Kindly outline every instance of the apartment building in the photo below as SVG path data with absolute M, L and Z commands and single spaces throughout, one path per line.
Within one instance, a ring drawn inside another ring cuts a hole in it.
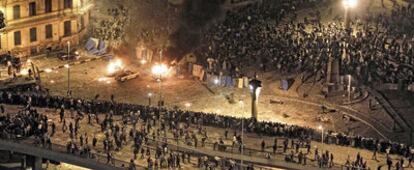
M 63 49 L 69 42 L 72 46 L 78 44 L 87 31 L 87 27 L 89 23 L 90 14 L 93 4 L 92 0 L 0 0 L 0 10 L 4 16 L 6 26 L 0 30 L 0 54 L 10 52 L 19 56 L 30 56 L 45 52 L 48 50 Z

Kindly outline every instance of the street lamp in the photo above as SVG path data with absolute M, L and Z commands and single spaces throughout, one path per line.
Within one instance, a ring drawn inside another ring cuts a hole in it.
M 349 102 L 351 102 L 351 98 L 352 100 L 351 95 L 352 80 L 352 75 L 349 74 L 347 77 L 348 77 L 348 90 L 347 88 L 348 94 L 348 98 Z
M 69 64 L 65 64 L 64 67 L 67 68 L 67 96 L 70 96 L 70 65 Z
M 188 102 L 184 104 L 184 105 L 186 109 L 186 111 L 190 111 L 189 110 L 192 105 L 192 104 Z
M 350 8 L 354 8 L 357 4 L 357 0 L 342 0 L 342 3 L 345 9 L 345 16 L 344 23 L 345 29 L 349 29 L 350 25 L 349 22 L 350 24 L 350 17 L 349 12 Z
M 242 117 L 241 126 L 241 151 L 240 149 L 241 153 L 240 153 L 242 157 L 243 153 L 243 148 L 244 140 L 243 142 L 244 130 L 244 104 L 243 100 L 240 100 L 239 103 L 241 110 Z M 242 167 L 243 165 L 243 160 L 244 159 L 240 158 L 241 162 Z
M 154 95 L 152 93 L 148 93 L 148 106 L 151 106 L 151 97 Z
M 321 135 L 322 133 L 321 138 L 321 142 L 324 143 L 324 129 L 322 125 L 321 124 L 318 128 L 320 131 L 321 129 Z
M 71 94 L 70 89 L 70 68 L 69 64 L 70 50 L 70 41 L 67 41 L 67 59 L 68 63 L 64 65 L 67 69 L 68 71 L 68 78 L 67 91 L 67 95 L 69 96 L 71 95 L 70 92 Z
M 258 111 L 257 112 L 258 97 L 259 97 L 262 86 L 262 82 L 258 80 L 255 78 L 249 82 L 250 92 L 251 90 L 252 103 L 251 110 L 252 118 L 253 118 L 257 119 L 257 115 Z

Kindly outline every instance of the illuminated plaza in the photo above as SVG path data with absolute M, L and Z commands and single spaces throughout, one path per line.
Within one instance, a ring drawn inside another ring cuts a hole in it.
M 411 0 L 183 0 L 0 0 L 0 82 L 0 169 L 173 169 L 310 169 L 366 170 L 371 169 L 413 169 L 412 160 L 414 156 L 413 140 L 414 112 L 414 9 Z

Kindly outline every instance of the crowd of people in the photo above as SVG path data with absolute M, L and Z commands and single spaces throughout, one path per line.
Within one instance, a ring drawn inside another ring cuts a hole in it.
M 351 74 L 368 84 L 377 82 L 384 83 L 396 83 L 403 81 L 407 84 L 414 84 L 414 60 L 413 33 L 411 29 L 414 8 L 407 6 L 396 6 L 390 15 L 369 16 L 358 19 L 348 30 L 339 22 L 321 23 L 321 15 L 319 11 L 301 21 L 297 20 L 297 10 L 323 2 L 316 0 L 263 0 L 261 2 L 228 11 L 223 22 L 217 23 L 204 34 L 203 44 L 194 52 L 204 59 L 207 71 L 212 74 L 240 77 L 251 73 L 249 68 L 261 68 L 254 71 L 275 71 L 283 73 L 302 72 L 310 72 L 326 78 L 326 68 L 331 59 L 341 61 L 341 71 L 345 74 Z M 32 106 L 58 109 L 63 132 L 69 131 L 70 140 L 67 144 L 67 153 L 79 153 L 92 157 L 91 150 L 97 146 L 98 140 L 94 134 L 90 144 L 88 134 L 79 132 L 81 120 L 86 116 L 89 124 L 98 124 L 104 136 L 102 140 L 102 149 L 107 155 L 107 164 L 114 161 L 112 153 L 120 150 L 127 145 L 129 139 L 133 142 L 133 158 L 130 163 L 130 169 L 135 169 L 135 161 L 141 153 L 140 159 L 147 158 L 148 168 L 166 167 L 171 168 L 181 167 L 182 162 L 191 160 L 191 155 L 185 152 L 173 151 L 167 144 L 167 130 L 171 133 L 174 139 L 185 138 L 186 143 L 198 147 L 198 137 L 188 131 L 191 124 L 236 130 L 241 129 L 241 120 L 246 122 L 245 131 L 263 136 L 282 137 L 302 142 L 319 139 L 320 133 L 311 128 L 274 122 L 260 121 L 208 113 L 166 109 L 133 104 L 119 103 L 115 101 L 93 100 L 54 96 L 38 93 L 0 91 L 0 103 L 22 105 L 27 107 L 16 114 L 0 115 L 0 136 L 9 138 L 34 136 L 44 143 L 51 143 L 48 133 L 48 117 L 39 113 Z M 414 153 L 414 149 L 406 144 L 358 136 L 349 136 L 341 133 L 327 132 L 324 143 L 367 149 L 373 151 L 376 160 L 376 153 L 397 154 L 407 158 L 410 166 Z M 107 10 L 114 19 L 110 21 L 103 21 L 100 28 L 96 30 L 97 37 L 102 37 L 106 40 L 121 40 L 128 12 L 123 6 Z M 331 152 L 320 153 L 315 149 L 315 159 L 319 167 L 333 167 L 334 156 Z M 307 157 L 298 149 L 285 156 L 286 161 L 306 164 Z M 366 169 L 366 161 L 358 154 L 355 161 L 347 160 L 345 167 Z M 214 159 L 199 156 L 197 167 L 209 167 Z M 226 151 L 223 140 L 219 139 L 213 146 L 214 150 Z M 244 147 L 240 135 L 235 132 L 233 146 Z M 203 147 L 208 134 L 200 126 L 201 142 Z M 67 109 L 76 113 L 71 120 L 64 119 Z M 151 142 L 161 139 L 162 144 L 152 148 L 148 147 Z M 114 115 L 123 115 L 122 124 L 113 119 Z M 282 145 L 286 153 L 289 140 L 285 140 Z M 136 125 L 139 120 L 145 122 L 137 130 Z M 297 143 L 292 140 L 292 148 L 300 148 Z M 53 122 L 51 126 L 53 136 L 56 126 Z M 277 141 L 272 146 L 274 153 L 277 148 Z M 105 114 L 103 121 L 99 119 L 99 114 Z M 265 142 L 262 141 L 262 151 L 265 152 Z M 398 161 L 396 167 L 402 166 L 404 162 Z M 391 166 L 392 162 L 388 156 L 387 165 Z M 133 128 L 128 130 L 128 124 L 132 124 Z M 309 149 L 311 144 L 303 144 Z M 183 127 L 177 122 L 183 122 Z
M 177 110 L 167 110 L 162 108 L 122 103 L 118 103 L 113 100 L 109 101 L 99 100 L 89 100 L 54 96 L 38 93 L 28 93 L 0 91 L 0 103 L 19 105 L 23 105 L 29 108 L 36 107 L 53 108 L 59 110 L 60 120 L 64 133 L 68 128 L 71 141 L 67 145 L 68 151 L 90 155 L 90 149 L 88 135 L 78 132 L 81 127 L 79 122 L 83 117 L 88 118 L 88 124 L 96 123 L 100 126 L 105 138 L 101 140 L 103 152 L 108 153 L 108 163 L 112 158 L 111 153 L 119 150 L 126 146 L 128 139 L 134 141 L 134 159 L 139 152 L 142 157 L 151 155 L 151 149 L 145 147 L 152 141 L 164 142 L 165 145 L 160 145 L 155 150 L 156 160 L 148 160 L 148 164 L 160 166 L 178 166 L 177 163 L 168 164 L 168 159 L 174 159 L 168 156 L 172 153 L 172 157 L 176 154 L 186 158 L 190 154 L 177 152 L 166 152 L 163 155 L 161 151 L 169 150 L 167 143 L 168 138 L 166 131 L 170 132 L 173 140 L 185 139 L 186 143 L 196 147 L 205 145 L 205 138 L 209 138 L 206 130 L 200 126 L 218 127 L 224 129 L 234 130 L 234 142 L 240 146 L 244 145 L 241 140 L 240 134 L 235 132 L 241 128 L 241 118 L 219 115 L 211 113 L 196 112 Z M 289 161 L 304 162 L 303 152 L 301 157 L 299 148 L 305 147 L 310 149 L 308 141 L 320 139 L 320 133 L 310 128 L 284 124 L 275 122 L 257 121 L 253 119 L 245 119 L 245 131 L 265 136 L 282 137 L 292 140 L 291 148 L 298 148 Z M 377 153 L 398 154 L 412 161 L 413 149 L 407 145 L 394 142 L 356 136 L 349 136 L 339 133 L 330 132 L 326 134 L 325 143 L 368 149 Z M 34 134 L 41 136 L 47 131 L 47 118 L 33 110 L 23 112 L 14 117 L 2 118 L 1 130 L 6 133 L 26 135 Z M 329 167 L 330 156 L 319 155 L 316 160 L 320 160 L 320 166 Z M 198 132 L 202 135 L 201 144 L 197 144 L 200 139 L 188 129 L 191 124 L 199 126 Z M 73 110 L 72 120 L 66 124 L 65 110 Z M 113 115 L 122 115 L 122 123 L 117 122 L 113 119 Z M 23 122 L 24 126 L 15 126 L 15 121 L 21 119 L 28 121 L 18 121 Z M 145 123 L 140 128 L 135 128 L 139 119 Z M 97 138 L 93 135 L 92 148 L 97 145 Z M 286 154 L 289 140 L 283 142 Z M 132 124 L 134 128 L 127 131 L 127 124 Z M 104 119 L 100 120 L 98 114 L 105 114 Z M 225 144 L 221 141 L 214 144 L 213 148 L 220 144 Z M 54 135 L 56 127 L 53 122 L 52 129 Z M 261 149 L 266 153 L 272 153 L 264 150 L 264 141 Z M 22 133 L 22 127 L 26 127 L 27 132 Z M 277 149 L 277 141 L 273 146 Z M 364 166 L 363 163 L 354 165 Z M 176 123 L 182 122 L 184 126 Z M 227 138 L 228 132 L 223 136 Z M 36 124 L 38 129 L 29 127 L 35 127 Z M 230 151 L 225 149 L 221 151 Z
M 128 9 L 123 6 L 124 5 L 118 4 L 118 7 L 114 8 L 111 8 L 107 9 L 108 13 L 107 15 L 111 18 L 109 19 L 101 20 L 99 24 L 95 29 L 93 33 L 94 33 L 94 37 L 98 37 L 102 39 L 103 40 L 110 40 L 115 46 L 116 42 L 120 43 L 125 37 L 125 28 L 127 23 L 129 19 L 128 13 Z
M 297 10 L 311 7 L 324 1 L 280 1 L 271 1 L 263 1 L 227 12 L 225 20 L 216 24 L 203 34 L 203 44 L 196 50 L 196 54 L 202 58 L 208 71 L 213 74 L 240 77 L 253 71 L 276 71 L 280 73 L 292 73 L 305 72 L 317 74 L 322 78 L 326 78 L 326 72 L 329 59 L 332 58 L 340 61 L 342 74 L 352 74 L 367 84 L 378 83 L 397 83 L 402 81 L 406 84 L 414 84 L 414 61 L 412 57 L 414 53 L 413 40 L 411 29 L 405 33 L 404 28 L 390 23 L 396 22 L 397 19 L 408 20 L 413 17 L 414 8 L 407 6 L 396 6 L 391 15 L 369 15 L 356 18 L 351 24 L 351 29 L 345 28 L 343 22 L 321 22 L 321 11 L 316 10 L 302 20 L 297 19 Z M 412 18 L 408 23 L 412 23 Z
M 14 137 L 21 138 L 29 136 L 43 137 L 43 135 L 47 132 L 48 126 L 48 120 L 47 116 L 42 114 L 38 113 L 36 109 L 31 109 L 27 108 L 16 113 L 12 114 L 1 115 L 0 118 L 0 133 L 3 138 L 9 139 Z M 4 109 L 1 109 L 3 113 L 4 114 Z

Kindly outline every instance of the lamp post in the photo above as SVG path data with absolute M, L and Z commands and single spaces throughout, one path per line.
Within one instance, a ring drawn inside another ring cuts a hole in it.
M 257 112 L 258 97 L 259 97 L 262 86 L 262 82 L 258 80 L 255 78 L 249 82 L 249 85 L 251 93 L 252 101 L 251 112 L 252 118 L 253 118 L 257 119 L 257 115 L 258 111 Z
M 322 125 L 321 124 L 318 128 L 320 131 L 321 129 L 321 135 L 322 133 L 321 138 L 321 142 L 324 143 L 324 129 Z
M 152 93 L 148 93 L 148 106 L 151 106 L 151 97 L 154 95 Z
M 184 104 L 184 105 L 186 109 L 186 111 L 190 111 L 189 110 L 192 105 L 192 104 L 188 102 Z
M 68 64 L 64 65 L 67 69 L 67 77 L 68 79 L 67 82 L 68 80 L 67 85 L 67 95 L 69 96 L 71 95 L 70 88 L 70 68 L 69 63 L 70 47 L 70 41 L 68 41 L 67 44 L 67 63 Z
M 351 95 L 351 90 L 352 80 L 352 76 L 350 75 L 346 76 L 348 77 L 348 89 L 347 87 L 348 94 L 348 98 L 349 102 L 351 102 L 351 98 L 352 100 Z
M 350 27 L 350 8 L 354 8 L 357 4 L 357 0 L 342 0 L 342 3 L 345 9 L 344 23 L 345 29 L 349 29 Z
M 240 100 L 239 102 L 241 110 L 242 117 L 241 126 L 241 151 L 240 149 L 241 153 L 240 154 L 242 158 L 243 153 L 243 149 L 244 139 L 243 141 L 244 133 L 244 104 L 243 100 Z M 240 158 L 241 162 L 241 166 L 243 166 L 243 160 L 244 159 Z
M 72 95 L 70 93 L 70 68 L 69 64 L 65 64 L 64 67 L 67 68 L 67 96 L 68 96 Z

